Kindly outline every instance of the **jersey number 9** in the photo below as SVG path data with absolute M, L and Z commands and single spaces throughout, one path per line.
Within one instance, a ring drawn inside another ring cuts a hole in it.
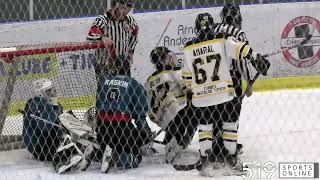
M 193 65 L 195 76 L 195 82 L 198 84 L 202 84 L 206 82 L 207 80 L 207 73 L 201 66 L 205 65 L 206 67 L 211 66 L 213 66 L 213 74 L 211 78 L 212 81 L 215 81 L 220 80 L 218 74 L 221 58 L 220 54 L 216 54 L 214 55 L 210 55 L 206 57 L 206 63 L 202 58 L 198 58 L 194 60 Z M 200 75 L 201 73 L 201 77 Z

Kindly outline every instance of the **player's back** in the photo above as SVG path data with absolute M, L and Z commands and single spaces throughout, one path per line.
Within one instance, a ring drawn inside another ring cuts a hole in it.
M 178 112 L 186 106 L 186 98 L 184 93 L 185 87 L 183 83 L 183 79 L 180 71 L 168 70 L 158 70 L 152 74 L 148 79 L 146 83 L 146 87 L 148 92 L 149 104 L 149 116 L 151 120 L 163 128 L 167 127 L 168 123 L 176 116 Z
M 118 112 L 125 113 L 131 115 L 136 110 L 145 109 L 146 103 L 146 93 L 143 87 L 135 80 L 127 76 L 119 75 L 114 76 L 110 75 L 104 80 L 99 83 L 97 94 L 98 93 L 97 99 L 96 106 L 99 112 Z
M 222 38 L 217 38 L 219 39 L 214 39 L 205 41 L 187 46 L 183 49 L 186 57 L 186 66 L 185 71 L 188 70 L 192 73 L 191 88 L 193 92 L 192 104 L 197 107 L 203 107 L 210 106 L 223 103 L 232 100 L 234 97 L 234 91 L 232 79 L 230 73 L 230 69 L 233 58 L 237 60 L 242 59 L 242 56 L 248 53 L 249 46 L 246 46 L 245 43 L 236 42 L 235 39 L 229 38 L 226 40 Z

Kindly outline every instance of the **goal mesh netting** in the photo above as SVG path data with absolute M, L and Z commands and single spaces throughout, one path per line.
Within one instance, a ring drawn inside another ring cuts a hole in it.
M 134 58 L 134 63 L 131 67 L 131 76 L 145 87 L 147 79 L 155 70 L 150 62 L 150 53 L 157 41 L 159 46 L 167 46 L 178 55 L 178 66 L 182 65 L 183 56 L 182 49 L 186 42 L 193 39 L 197 33 L 194 28 L 194 21 L 197 14 L 203 12 L 211 13 L 214 17 L 215 22 L 220 22 L 220 13 L 222 6 L 228 3 L 236 3 L 245 7 L 247 16 L 243 16 L 243 29 L 248 30 L 249 44 L 258 49 L 263 54 L 297 45 L 303 41 L 313 27 L 311 21 L 317 23 L 311 40 L 302 46 L 285 51 L 268 58 L 272 64 L 265 81 L 257 84 L 256 88 L 264 93 L 254 93 L 250 98 L 245 98 L 243 102 L 233 101 L 233 105 L 220 106 L 215 109 L 198 109 L 194 111 L 188 109 L 182 118 L 193 122 L 178 124 L 174 127 L 185 135 L 189 144 L 183 148 L 192 158 L 192 163 L 199 159 L 198 122 L 194 121 L 215 117 L 232 118 L 241 111 L 238 134 L 231 131 L 229 140 L 234 141 L 239 134 L 240 142 L 245 142 L 243 147 L 237 143 L 237 151 L 245 150 L 243 158 L 258 167 L 266 162 L 271 161 L 270 167 L 275 169 L 280 161 L 320 161 L 318 140 L 320 125 L 318 120 L 320 116 L 317 106 L 320 99 L 319 84 L 320 67 L 318 62 L 320 58 L 319 41 L 320 33 L 319 13 L 315 10 L 320 4 L 315 1 L 299 1 L 295 8 L 304 3 L 309 3 L 301 12 L 306 9 L 311 9 L 307 14 L 300 14 L 292 8 L 288 18 L 282 18 L 290 10 L 285 11 L 285 5 L 277 7 L 280 0 L 170 0 L 135 0 L 133 14 L 137 21 L 141 32 L 138 37 L 138 43 Z M 83 123 L 86 111 L 96 104 L 98 85 L 94 66 L 97 60 L 97 49 L 104 48 L 103 43 L 93 43 L 85 42 L 86 36 L 95 17 L 105 12 L 112 5 L 112 0 L 0 0 L 1 13 L 0 32 L 4 34 L 8 32 L 10 36 L 22 36 L 11 38 L 0 34 L 0 152 L 26 148 L 23 137 L 23 129 L 26 113 L 27 101 L 35 97 L 33 82 L 40 79 L 47 79 L 52 80 L 57 91 L 58 101 L 63 108 L 64 112 L 71 110 L 77 118 Z M 201 60 L 193 65 L 197 80 L 204 84 L 210 78 L 204 77 L 208 71 L 215 75 L 216 70 L 204 66 Z M 163 132 L 154 143 L 157 150 L 160 149 L 161 161 L 165 158 L 165 150 Z M 47 122 L 38 117 L 38 124 L 32 124 L 38 128 L 32 129 L 36 134 Z M 109 99 L 117 98 L 118 90 L 112 89 L 106 93 Z M 259 15 L 255 9 L 260 5 L 264 7 L 269 15 Z M 146 12 L 159 13 L 154 11 L 167 12 L 162 14 L 156 14 L 150 18 L 143 19 Z M 160 134 L 159 127 L 147 118 L 152 130 Z M 115 132 L 110 139 L 117 139 L 124 132 Z M 212 139 L 213 135 L 206 132 L 199 132 L 208 137 L 203 140 Z M 188 12 L 171 14 L 173 10 L 182 9 Z M 214 129 L 215 135 L 222 136 L 222 129 Z M 257 20 L 251 23 L 245 18 L 252 17 L 257 16 Z M 95 160 L 101 161 L 101 156 L 97 152 Z M 140 92 L 133 92 L 132 96 L 137 96 Z M 209 63 L 215 59 L 204 59 Z M 150 160 L 158 162 L 157 157 Z M 289 4 L 297 1 L 285 1 Z M 228 113 L 230 109 L 234 110 L 232 114 Z M 50 110 L 45 116 L 51 116 Z M 222 127 L 220 120 L 217 126 Z M 285 91 L 288 89 L 296 89 L 293 91 Z M 157 96 L 163 96 L 162 91 Z M 100 116 L 110 116 L 106 113 Z M 251 177 L 258 176 L 251 173 Z M 265 27 L 268 25 L 276 28 Z M 69 43 L 69 39 L 75 40 Z M 252 70 L 253 76 L 256 71 Z M 53 29 L 58 33 L 53 33 Z
M 0 139 L 1 141 L 0 146 L 1 150 L 8 150 L 12 149 L 23 148 L 22 139 L 23 113 L 27 100 L 35 96 L 33 86 L 33 81 L 42 78 L 46 78 L 53 81 L 57 89 L 61 101 L 59 101 L 65 109 L 71 110 L 82 119 L 84 113 L 82 109 L 87 109 L 95 103 L 95 98 L 94 93 L 96 90 L 96 83 L 93 65 L 95 61 L 95 49 L 104 45 L 97 43 L 49 43 L 47 44 L 21 45 L 13 48 L 2 48 L 1 56 L 2 60 L 0 64 L 2 70 L 1 75 L 1 108 L 0 113 L 1 121 L 0 130 L 1 134 Z M 82 112 L 81 116 L 78 112 Z

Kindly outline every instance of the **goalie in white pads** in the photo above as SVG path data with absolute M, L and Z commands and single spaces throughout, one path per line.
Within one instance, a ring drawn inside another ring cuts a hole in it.
M 27 101 L 26 105 L 24 109 L 23 132 L 23 141 L 26 146 L 27 150 L 37 159 L 41 161 L 52 161 L 55 153 L 60 143 L 60 138 L 63 134 L 63 130 L 55 125 L 59 124 L 58 116 L 62 114 L 63 110 L 62 106 L 58 102 L 57 93 L 52 81 L 48 79 L 40 79 L 33 82 L 33 88 L 35 96 Z M 48 121 L 49 123 L 36 119 L 34 116 L 42 118 Z
M 220 34 L 214 34 L 212 30 L 213 26 L 213 19 L 209 13 L 198 14 L 196 21 L 196 27 L 199 33 L 196 39 L 188 43 L 184 49 L 186 59 L 185 68 L 186 74 L 192 74 L 191 88 L 192 92 L 192 104 L 197 110 L 194 115 L 199 118 L 200 122 L 199 129 L 199 133 L 200 151 L 201 157 L 196 168 L 205 176 L 213 176 L 219 171 L 214 171 L 225 165 L 232 170 L 221 173 L 226 176 L 231 172 L 235 175 L 243 175 L 242 165 L 238 160 L 236 153 L 237 134 L 238 126 L 238 121 L 230 122 L 229 113 L 231 107 L 226 105 L 235 97 L 235 91 L 230 71 L 232 60 L 245 60 L 256 64 L 261 74 L 266 74 L 271 64 L 259 54 L 252 50 L 250 46 L 231 37 L 226 39 Z M 217 142 L 221 139 L 215 131 L 219 130 L 218 121 L 223 122 L 224 136 L 228 136 L 229 143 L 225 143 L 221 148 L 221 143 Z
M 54 156 L 53 163 L 54 168 L 58 173 L 62 173 L 70 171 L 70 170 L 79 169 L 83 171 L 87 169 L 90 165 L 92 161 L 96 159 L 95 155 L 98 151 L 99 147 L 96 141 L 96 134 L 94 130 L 93 121 L 95 121 L 93 111 L 94 107 L 90 107 L 86 113 L 85 112 L 84 121 L 80 121 L 71 111 L 64 113 L 59 116 L 60 123 L 65 130 L 66 133 L 62 136 L 62 141 Z
M 91 161 L 88 155 L 92 155 L 93 149 L 98 147 L 94 143 L 95 138 L 91 128 L 85 125 L 84 123 L 77 119 L 72 115 L 67 113 L 63 113 L 63 108 L 58 102 L 58 94 L 52 81 L 48 79 L 40 79 L 33 82 L 33 86 L 35 94 L 35 97 L 28 100 L 24 110 L 23 133 L 23 140 L 29 152 L 37 159 L 43 161 L 51 161 L 55 169 L 58 173 L 62 173 L 72 169 L 79 168 L 83 170 L 87 168 Z M 83 138 L 88 138 L 90 133 L 90 141 Z

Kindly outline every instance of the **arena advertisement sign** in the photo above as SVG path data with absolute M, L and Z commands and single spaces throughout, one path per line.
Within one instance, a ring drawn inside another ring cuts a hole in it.
M 312 66 L 317 63 L 320 59 L 320 22 L 316 18 L 308 16 L 299 16 L 290 21 L 286 26 L 282 32 L 280 45 L 282 49 L 294 46 L 300 44 L 305 38 L 312 28 L 313 24 L 317 25 L 316 26 L 312 38 L 308 42 L 308 43 L 300 47 L 291 50 L 287 50 L 282 53 L 285 60 L 294 66 L 300 68 L 304 68 Z
M 31 80 L 35 78 L 42 78 L 51 77 L 56 75 L 57 63 L 57 57 L 55 53 L 50 54 L 38 55 L 23 56 L 23 58 L 19 58 L 19 57 L 15 59 L 18 63 L 17 70 L 16 68 L 13 72 L 11 69 L 11 64 L 8 64 L 2 61 L 0 61 L 0 78 L 4 78 L 9 77 L 10 73 L 14 73 L 17 78 L 17 80 Z
M 310 17 L 319 21 L 320 15 L 319 10 L 320 1 L 315 2 L 268 4 L 259 5 L 241 6 L 241 11 L 243 18 L 243 28 L 254 50 L 263 54 L 276 51 L 282 47 L 286 47 L 298 43 L 303 33 L 299 31 L 299 27 L 303 29 L 307 29 L 311 26 L 306 17 Z M 139 36 L 137 46 L 135 50 L 132 74 L 139 82 L 144 83 L 149 75 L 155 71 L 154 67 L 149 59 L 150 53 L 161 37 L 159 46 L 165 46 L 176 53 L 179 59 L 177 63 L 178 66 L 183 66 L 183 58 L 182 49 L 187 41 L 191 40 L 195 36 L 194 23 L 197 14 L 204 12 L 210 13 L 213 17 L 215 22 L 221 22 L 220 15 L 221 7 L 209 7 L 211 8 L 191 9 L 133 14 L 139 26 Z M 2 47 L 10 47 L 20 45 L 58 42 L 84 42 L 89 29 L 94 21 L 94 17 L 78 18 L 57 20 L 49 21 L 0 24 L 0 27 L 5 33 L 0 34 L 0 43 Z M 319 54 L 319 23 L 313 37 L 309 43 L 301 49 L 296 48 L 289 51 L 286 60 L 282 53 L 268 58 L 271 62 L 271 67 L 267 77 L 278 77 L 295 76 L 318 75 L 320 71 Z M 70 68 L 69 73 L 76 74 L 82 76 L 82 72 L 86 72 L 93 69 L 92 65 L 94 54 L 84 54 L 78 52 L 70 57 L 65 57 L 66 61 L 61 60 L 62 56 L 58 54 L 58 69 L 57 74 L 62 69 Z M 4 76 L 3 68 L 0 67 L 0 77 Z M 166 27 L 171 18 L 171 23 Z M 307 52 L 304 56 L 303 51 Z

